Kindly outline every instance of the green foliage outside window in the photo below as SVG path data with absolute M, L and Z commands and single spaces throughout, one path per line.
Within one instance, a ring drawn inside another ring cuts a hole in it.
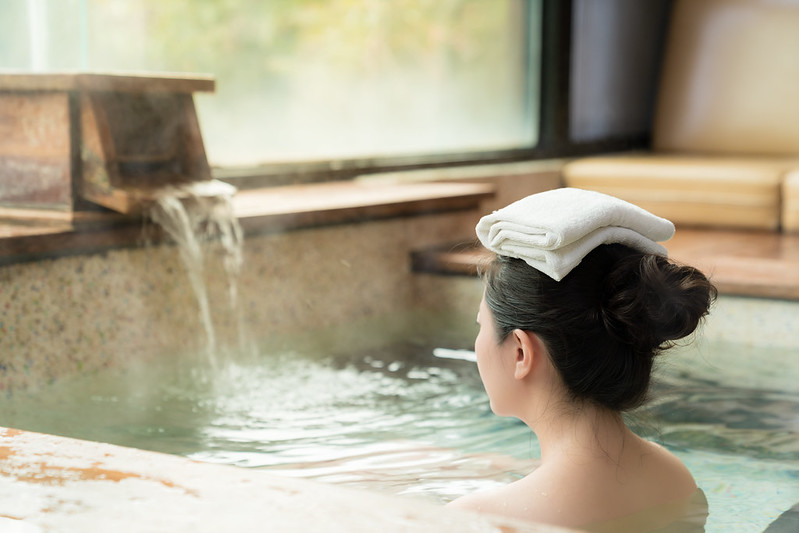
M 204 135 L 212 163 L 232 166 L 281 161 L 434 153 L 530 146 L 535 143 L 535 109 L 528 104 L 535 94 L 536 55 L 529 55 L 527 31 L 537 31 L 525 4 L 532 1 L 534 19 L 538 3 L 534 0 L 28 0 L 38 4 L 46 43 L 44 70 L 197 72 L 211 74 L 217 78 L 217 93 L 196 96 Z M 0 67 L 23 68 L 37 37 L 30 35 L 30 4 L 20 0 L 7 0 L 16 38 L 0 37 Z M 11 42 L 17 52 L 4 50 Z

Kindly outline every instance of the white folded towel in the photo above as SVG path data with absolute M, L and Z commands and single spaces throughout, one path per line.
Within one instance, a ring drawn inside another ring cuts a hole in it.
M 559 281 L 567 274 L 592 250 L 601 244 L 620 243 L 645 252 L 667 255 L 666 249 L 654 241 L 666 241 L 674 234 L 674 225 L 666 219 L 658 217 L 635 205 L 602 193 L 572 188 L 562 188 L 531 195 L 482 218 L 476 226 L 477 237 L 485 247 L 499 254 L 524 260 L 531 266 Z

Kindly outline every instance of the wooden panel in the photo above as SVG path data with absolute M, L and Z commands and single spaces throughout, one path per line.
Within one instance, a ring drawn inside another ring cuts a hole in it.
M 136 211 L 140 191 L 188 182 L 211 180 L 211 175 L 191 94 L 195 91 L 215 89 L 213 78 L 209 76 L 70 74 L 0 74 L 0 206 L 19 208 L 28 207 L 74 209 L 83 198 L 123 213 Z
M 104 108 L 88 94 L 82 94 L 80 100 L 81 140 L 80 153 L 82 169 L 81 173 L 82 177 L 80 187 L 81 194 L 88 199 L 94 201 L 112 193 L 113 188 L 119 181 L 115 168 L 110 168 L 108 162 L 115 154 L 110 132 L 108 126 Z
M 71 204 L 71 188 L 69 104 L 67 94 L 49 93 L 28 93 L 12 94 L 0 92 L 0 205 L 36 205 L 68 208 Z
M 180 95 L 180 102 L 183 119 L 182 137 L 183 141 L 182 165 L 186 177 L 193 181 L 203 181 L 211 179 L 211 171 L 208 163 L 199 122 L 192 95 Z
M 153 196 L 152 192 L 169 185 L 211 180 L 211 173 L 206 157 L 195 109 L 191 95 L 185 94 L 153 93 L 140 94 L 132 93 L 93 92 L 82 95 L 82 138 L 81 159 L 83 164 L 82 195 L 89 200 L 122 213 L 134 213 L 142 208 L 141 202 Z
M 158 186 L 182 180 L 181 161 L 183 118 L 180 95 L 160 93 L 156 94 L 92 93 L 92 100 L 103 109 L 107 122 L 114 153 L 109 155 L 109 164 L 115 167 L 121 180 L 119 186 L 135 183 L 139 185 Z

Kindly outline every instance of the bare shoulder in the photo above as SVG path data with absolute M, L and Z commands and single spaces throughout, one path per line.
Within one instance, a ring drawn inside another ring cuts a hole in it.
M 466 495 L 451 502 L 448 506 L 484 513 L 497 514 L 511 517 L 548 523 L 560 523 L 570 514 L 564 511 L 570 510 L 568 492 L 563 490 L 561 480 L 555 480 L 547 475 L 546 469 L 539 469 L 526 477 L 502 487 Z
M 469 510 L 484 513 L 505 514 L 501 511 L 502 506 L 500 502 L 503 500 L 504 495 L 507 491 L 506 487 L 500 487 L 500 488 L 481 491 L 462 496 L 448 503 L 447 507 Z
M 531 519 L 531 499 L 529 494 L 521 485 L 524 480 L 519 480 L 511 484 L 493 489 L 473 493 L 459 498 L 449 503 L 449 507 L 463 509 L 483 513 L 495 514 L 526 519 Z
M 645 477 L 655 482 L 651 486 L 659 488 L 660 500 L 671 501 L 689 497 L 696 491 L 697 485 L 691 473 L 681 460 L 667 449 L 653 442 L 645 441 L 645 452 L 642 456 L 642 465 Z

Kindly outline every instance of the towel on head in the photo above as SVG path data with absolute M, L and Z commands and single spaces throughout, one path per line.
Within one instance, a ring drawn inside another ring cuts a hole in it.
M 483 245 L 497 254 L 521 259 L 558 282 L 575 267 L 588 253 L 601 244 L 620 243 L 644 252 L 667 255 L 666 249 L 655 241 L 666 241 L 674 234 L 674 226 L 671 222 L 623 200 L 597 192 L 571 188 L 560 188 L 532 195 L 483 217 L 476 226 L 477 236 Z

